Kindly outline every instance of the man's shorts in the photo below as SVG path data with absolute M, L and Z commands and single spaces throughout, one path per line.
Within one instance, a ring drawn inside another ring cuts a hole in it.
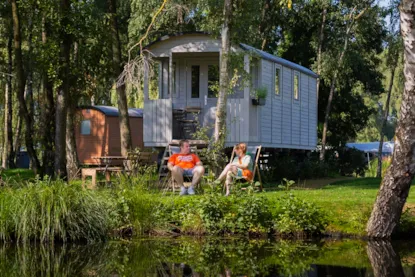
M 191 169 L 184 169 L 183 172 L 183 176 L 193 176 L 193 172 L 194 168 L 189 168 Z

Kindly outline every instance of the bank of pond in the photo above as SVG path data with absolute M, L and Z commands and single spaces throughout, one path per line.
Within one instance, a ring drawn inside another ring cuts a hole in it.
M 415 277 L 415 245 L 414 241 L 382 242 L 369 242 L 358 240 L 320 240 L 316 241 L 294 240 L 276 240 L 208 237 L 198 239 L 194 237 L 164 238 L 137 239 L 126 241 L 114 241 L 84 244 L 38 244 L 34 243 L 24 244 L 0 244 L 0 276 L 177 276 L 308 276 L 312 277 L 323 276 L 335 276 L 339 277 L 354 276 L 370 277 L 375 276 Z
M 205 187 L 198 195 L 181 197 L 153 189 L 147 180 L 134 178 L 125 178 L 113 183 L 111 187 L 106 187 L 96 190 L 85 189 L 78 183 L 67 184 L 61 180 L 46 179 L 27 182 L 10 183 L 0 188 L 0 241 L 9 242 L 28 242 L 32 241 L 47 242 L 55 241 L 60 242 L 77 241 L 84 242 L 105 241 L 109 239 L 132 238 L 145 235 L 156 236 L 175 236 L 180 235 L 207 236 L 211 235 L 222 236 L 243 236 L 268 238 L 277 237 L 319 237 L 323 236 L 364 237 L 365 224 L 370 214 L 371 204 L 360 202 L 335 202 L 332 196 L 333 203 L 315 201 L 321 196 L 309 194 L 302 195 L 295 191 L 288 190 L 275 193 L 257 193 L 249 188 L 245 190 L 235 187 L 230 197 L 224 197 L 222 189 L 218 187 Z M 397 231 L 397 237 L 413 234 L 415 219 L 409 211 L 402 216 L 401 224 Z M 325 194 L 334 193 L 326 190 Z

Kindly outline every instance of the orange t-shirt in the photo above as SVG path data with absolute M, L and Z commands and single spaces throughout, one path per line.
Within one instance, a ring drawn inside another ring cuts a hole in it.
M 180 154 L 174 154 L 169 158 L 168 162 L 176 166 L 176 165 L 182 168 L 183 169 L 190 169 L 196 166 L 197 163 L 201 161 L 200 160 L 198 156 L 192 153 L 188 154 L 182 154 L 178 153 Z
M 242 176 L 246 178 L 246 179 L 250 181 L 254 178 L 252 178 L 253 176 L 252 172 L 248 169 L 242 169 Z M 242 164 L 242 159 L 240 158 L 238 158 L 239 164 Z

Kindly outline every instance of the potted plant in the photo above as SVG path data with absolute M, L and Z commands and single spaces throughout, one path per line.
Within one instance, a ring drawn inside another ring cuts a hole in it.
M 261 87 L 254 90 L 254 94 L 252 100 L 252 104 L 255 105 L 264 106 L 266 102 L 267 93 L 267 89 L 265 87 Z

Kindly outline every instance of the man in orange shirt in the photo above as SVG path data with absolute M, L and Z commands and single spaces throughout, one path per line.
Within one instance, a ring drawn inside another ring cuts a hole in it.
M 172 172 L 172 176 L 175 181 L 180 185 L 181 189 L 180 195 L 187 195 L 185 194 L 194 195 L 195 193 L 194 188 L 199 182 L 205 171 L 201 161 L 198 156 L 190 152 L 190 145 L 188 140 L 181 140 L 179 143 L 180 149 L 180 153 L 174 154 L 169 158 L 167 168 Z M 183 176 L 192 176 L 192 182 L 189 188 L 184 187 L 183 182 Z

